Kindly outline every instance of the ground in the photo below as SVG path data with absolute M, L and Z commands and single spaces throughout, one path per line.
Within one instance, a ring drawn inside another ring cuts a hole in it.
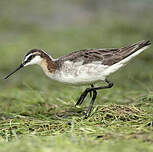
M 16 24 L 10 19 L 3 18 L 0 22 L 1 41 L 0 46 L 0 71 L 1 75 L 0 86 L 0 151 L 3 152 L 11 150 L 12 152 L 21 151 L 37 152 L 60 151 L 81 151 L 85 152 L 100 151 L 118 152 L 119 151 L 126 152 L 153 151 L 153 86 L 153 73 L 152 46 L 134 59 L 126 66 L 107 78 L 114 83 L 114 88 L 99 91 L 91 116 L 87 119 L 83 119 L 83 114 L 90 102 L 89 96 L 80 107 L 75 107 L 78 98 L 87 86 L 69 86 L 52 81 L 44 75 L 41 69 L 36 66 L 27 67 L 18 72 L 7 80 L 3 80 L 3 77 L 16 68 L 21 62 L 25 53 L 33 48 L 41 48 L 45 50 L 54 57 L 60 56 L 75 50 L 87 48 L 94 48 L 121 47 L 145 39 L 153 40 L 153 32 L 152 25 L 153 21 L 148 22 L 139 20 L 139 27 L 136 21 L 130 21 L 122 18 L 111 21 L 106 20 L 105 23 L 99 21 L 95 22 L 96 24 L 78 26 L 50 29 L 52 30 L 41 28 L 36 25 L 31 25 L 20 23 Z M 97 86 L 104 85 L 104 83 L 98 83 Z

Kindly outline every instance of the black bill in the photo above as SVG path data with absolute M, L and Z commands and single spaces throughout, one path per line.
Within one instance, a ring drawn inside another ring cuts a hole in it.
M 19 70 L 23 67 L 25 66 L 22 64 L 18 67 L 17 68 L 17 69 L 12 72 L 7 76 L 3 79 L 7 79 L 13 74 Z

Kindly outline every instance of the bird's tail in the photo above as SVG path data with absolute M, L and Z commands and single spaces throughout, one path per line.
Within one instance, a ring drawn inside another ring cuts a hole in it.
M 130 45 L 126 47 L 120 48 L 121 49 L 117 52 L 116 56 L 120 56 L 121 60 L 118 62 L 109 67 L 105 72 L 106 72 L 105 74 L 106 76 L 109 75 L 109 74 L 114 72 L 123 66 L 131 59 L 142 52 L 143 51 L 148 48 L 151 43 L 149 40 L 144 40 L 139 42 L 138 42 L 134 44 Z
M 134 44 L 130 45 L 126 47 L 121 48 L 119 52 L 117 53 L 121 54 L 119 55 L 123 57 L 121 58 L 124 59 L 136 52 L 140 50 L 143 50 L 141 51 L 140 52 L 140 53 L 147 48 L 148 48 L 148 46 L 152 43 L 148 40 L 145 40 L 138 42 Z

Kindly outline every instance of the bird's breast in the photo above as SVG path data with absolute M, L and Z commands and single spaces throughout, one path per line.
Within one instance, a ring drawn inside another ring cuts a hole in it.
M 86 64 L 82 64 L 84 63 L 82 61 L 78 62 L 77 62 L 68 61 L 64 62 L 60 68 L 53 73 L 48 72 L 48 69 L 46 72 L 47 76 L 48 76 L 52 79 L 65 83 L 80 85 L 81 84 L 88 84 L 102 80 L 106 79 L 105 78 L 104 72 L 107 67 L 107 66 L 101 64 L 101 62 L 94 62 Z

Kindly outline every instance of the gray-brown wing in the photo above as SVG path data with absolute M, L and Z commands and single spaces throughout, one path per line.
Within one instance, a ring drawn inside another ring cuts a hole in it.
M 104 59 L 103 64 L 106 65 L 112 65 L 126 58 L 137 51 L 145 47 L 150 45 L 152 43 L 148 40 L 145 40 L 141 41 L 131 45 L 126 46 L 128 47 L 123 47 L 119 49 L 117 49 L 115 53 L 113 50 L 113 53 L 110 49 L 110 53 L 109 55 L 105 54 L 104 55 Z
M 126 47 L 120 48 L 101 49 L 87 49 L 73 52 L 65 56 L 60 57 L 58 61 L 61 63 L 63 63 L 65 61 L 70 61 L 74 62 L 83 61 L 83 64 L 87 64 L 96 61 L 101 61 L 102 64 L 107 65 L 112 65 L 122 60 L 135 52 L 140 49 L 146 46 L 151 44 L 150 41 L 144 41 L 138 42 L 134 44 L 130 45 Z
M 111 58 L 113 55 L 114 54 L 119 50 L 117 49 L 86 49 L 84 50 L 76 51 L 69 54 L 65 56 L 60 57 L 59 59 L 61 62 L 68 61 L 76 62 L 83 61 L 83 64 L 87 64 L 95 61 L 101 61 L 103 63 L 106 59 L 107 58 Z

